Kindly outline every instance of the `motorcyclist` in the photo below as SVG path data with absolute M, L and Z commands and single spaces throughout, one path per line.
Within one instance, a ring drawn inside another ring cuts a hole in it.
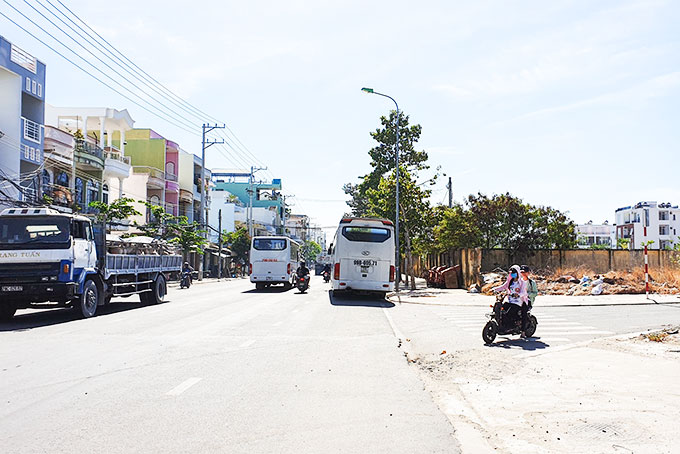
M 298 277 L 304 277 L 309 275 L 310 273 L 309 269 L 306 266 L 305 262 L 301 261 L 296 273 Z
M 521 313 L 522 330 L 521 337 L 526 337 L 525 332 L 528 318 L 527 314 L 528 302 L 527 283 L 521 277 L 521 269 L 519 265 L 513 265 L 510 270 L 507 280 L 503 285 L 493 288 L 494 292 L 506 291 L 508 294 L 508 301 L 503 305 L 512 319 L 516 320 L 519 312 Z
M 189 263 L 185 261 L 182 268 L 182 274 L 187 273 L 188 273 L 189 283 L 192 284 L 192 272 L 194 271 L 193 269 L 189 264 Z
M 330 277 L 331 268 L 330 264 L 325 264 L 324 266 L 321 274 L 324 275 L 327 273 L 328 273 Z

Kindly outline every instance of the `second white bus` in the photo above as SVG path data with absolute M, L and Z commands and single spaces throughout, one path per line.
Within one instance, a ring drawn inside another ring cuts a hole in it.
M 334 293 L 346 291 L 376 292 L 385 294 L 394 290 L 395 266 L 395 248 L 394 227 L 392 222 L 386 219 L 368 218 L 342 218 L 336 232 L 330 252 L 333 258 L 332 288 Z
M 290 288 L 294 285 L 296 272 L 299 262 L 299 256 L 300 244 L 285 236 L 254 236 L 251 242 L 249 271 L 250 281 L 260 290 L 275 284 L 283 284 L 285 288 Z

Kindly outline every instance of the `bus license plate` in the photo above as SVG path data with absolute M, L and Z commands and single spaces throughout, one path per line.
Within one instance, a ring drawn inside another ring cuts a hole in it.
M 23 291 L 23 287 L 21 286 L 2 286 L 2 291 L 5 292 L 18 292 Z
M 357 265 L 362 267 L 377 266 L 378 262 L 375 260 L 354 260 L 354 265 Z

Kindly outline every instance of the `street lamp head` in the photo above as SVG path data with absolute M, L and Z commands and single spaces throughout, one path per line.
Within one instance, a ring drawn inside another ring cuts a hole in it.
M 374 90 L 371 88 L 367 88 L 365 87 L 360 90 L 363 91 L 367 93 L 374 93 Z

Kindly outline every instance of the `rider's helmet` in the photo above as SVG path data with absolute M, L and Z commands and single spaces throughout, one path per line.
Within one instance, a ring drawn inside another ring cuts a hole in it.
M 185 261 L 184 264 L 185 267 L 188 267 L 189 265 L 189 263 Z
M 521 272 L 524 273 L 530 273 L 532 271 L 530 267 L 527 265 L 522 265 L 520 268 Z

